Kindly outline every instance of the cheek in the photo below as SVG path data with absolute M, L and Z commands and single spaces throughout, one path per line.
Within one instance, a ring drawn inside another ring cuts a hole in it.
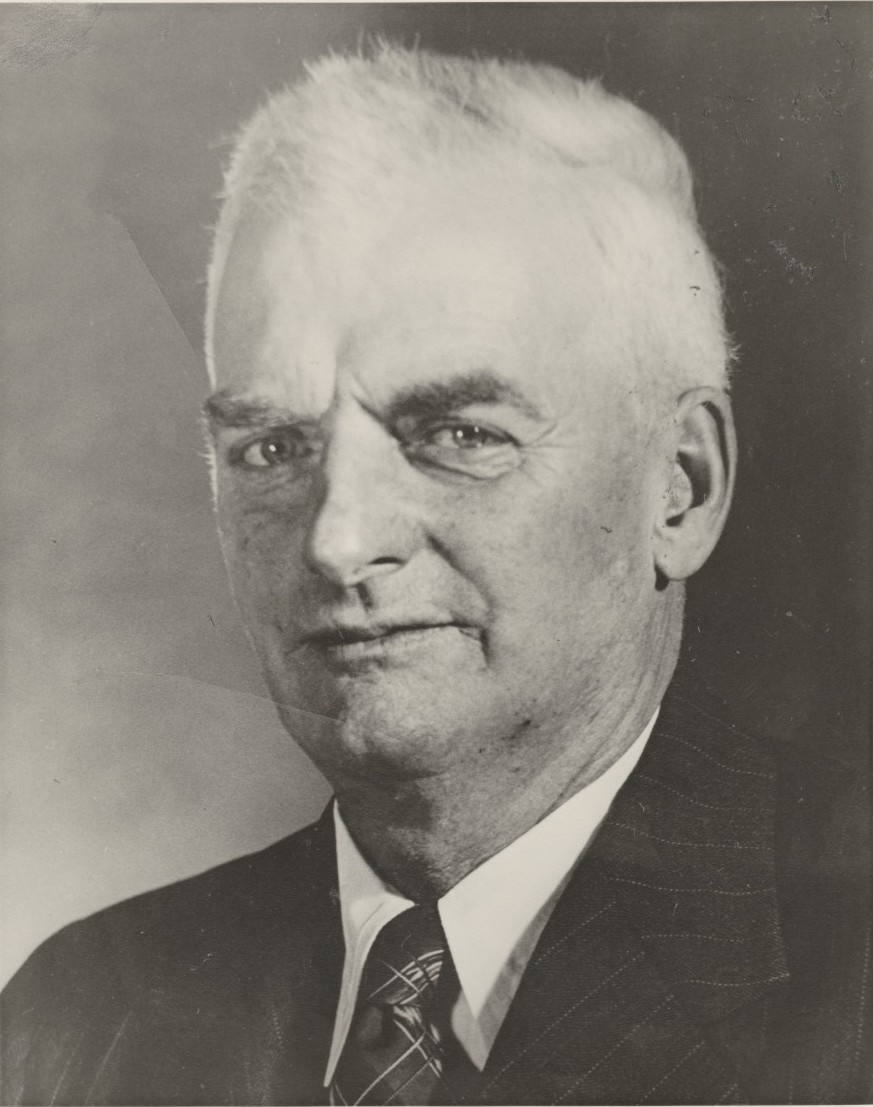
M 588 465 L 583 472 L 567 473 L 562 481 L 521 480 L 510 482 L 498 493 L 452 514 L 449 544 L 461 571 L 475 581 L 496 613 L 514 611 L 524 618 L 577 619 L 580 602 L 590 612 L 599 607 L 609 610 L 648 589 L 650 573 L 645 492 L 637 475 L 629 467 Z
M 238 497 L 231 495 L 219 500 L 218 519 L 222 550 L 229 575 L 238 601 L 246 610 L 267 604 L 275 616 L 276 600 L 282 595 L 288 593 L 302 566 L 302 547 L 301 528 L 293 514 L 275 507 L 247 504 Z
M 563 502 L 554 514 L 566 517 L 570 542 L 585 550 L 592 568 L 615 580 L 642 571 L 649 559 L 650 512 L 649 469 L 640 443 L 633 439 L 619 444 L 607 440 L 572 486 L 564 489 Z

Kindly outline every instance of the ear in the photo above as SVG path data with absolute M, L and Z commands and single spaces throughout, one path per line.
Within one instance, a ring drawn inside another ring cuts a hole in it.
M 657 509 L 653 531 L 653 549 L 655 566 L 659 580 L 685 580 L 703 565 L 713 550 L 725 524 L 732 496 L 736 463 L 736 438 L 729 399 L 723 390 L 702 386 L 684 393 L 677 402 L 669 444 L 670 452 L 660 504 Z

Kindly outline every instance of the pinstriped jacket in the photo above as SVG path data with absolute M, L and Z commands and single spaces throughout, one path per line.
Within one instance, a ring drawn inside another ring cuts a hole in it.
M 825 760 L 768 745 L 723 721 L 697 691 L 673 683 L 645 753 L 568 885 L 540 939 L 470 1103 L 497 1104 L 864 1103 L 873 1098 L 873 1047 L 870 1018 L 869 845 L 866 795 L 853 775 Z M 263 851 L 163 889 L 139 896 L 66 928 L 42 946 L 13 979 L 2 996 L 3 1104 L 297 1104 L 325 1102 L 322 1082 L 340 981 L 343 954 L 331 819 L 325 819 Z

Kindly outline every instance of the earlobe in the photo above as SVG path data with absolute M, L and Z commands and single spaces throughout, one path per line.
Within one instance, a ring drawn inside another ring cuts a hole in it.
M 653 553 L 657 580 L 684 580 L 698 570 L 710 555 L 724 527 L 732 496 L 736 458 L 736 443 L 730 401 L 723 390 L 703 386 L 684 393 L 677 402 L 670 445 L 670 458 L 653 530 Z

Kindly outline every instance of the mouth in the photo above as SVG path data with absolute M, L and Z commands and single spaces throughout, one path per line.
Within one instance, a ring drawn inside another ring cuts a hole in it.
M 317 630 L 303 637 L 301 645 L 317 652 L 327 660 L 337 663 L 349 663 L 385 660 L 416 647 L 434 642 L 438 636 L 454 633 L 480 638 L 480 630 L 469 625 L 450 621 L 381 624 L 364 626 L 352 625 L 337 625 Z

